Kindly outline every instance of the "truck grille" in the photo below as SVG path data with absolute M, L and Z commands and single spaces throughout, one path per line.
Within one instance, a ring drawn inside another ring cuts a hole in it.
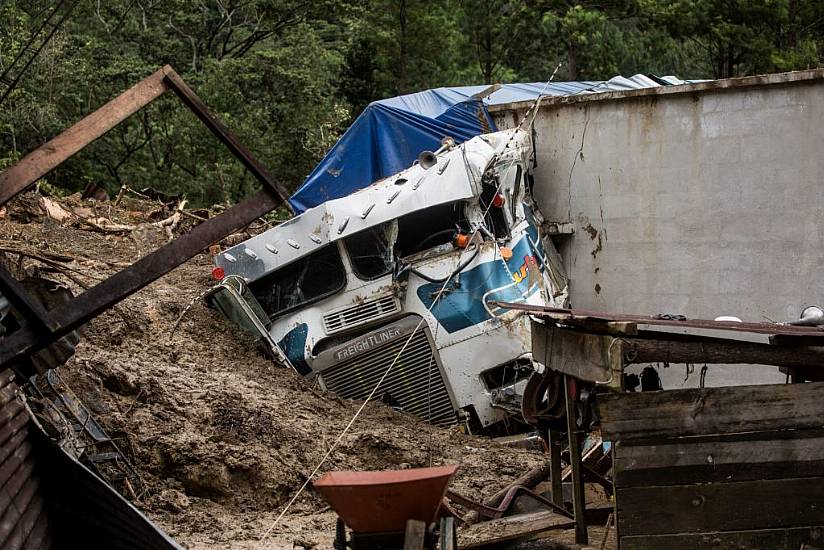
M 375 399 L 381 399 L 388 393 L 392 400 L 398 402 L 404 411 L 415 415 L 436 425 L 450 425 L 456 422 L 455 412 L 438 364 L 438 359 L 434 356 L 425 329 L 420 329 L 414 336 L 375 394 Z M 343 397 L 353 399 L 366 399 L 401 349 L 409 336 L 404 336 L 385 345 L 378 347 L 329 367 L 323 371 L 322 376 L 327 388 Z
M 382 318 L 400 311 L 400 305 L 393 295 L 386 295 L 373 299 L 364 301 L 358 304 L 326 313 L 323 317 L 325 333 L 330 334 L 361 325 L 376 319 Z

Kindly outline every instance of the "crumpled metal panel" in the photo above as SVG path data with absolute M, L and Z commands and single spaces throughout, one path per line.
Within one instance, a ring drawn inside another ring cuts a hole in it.
M 29 440 L 28 414 L 18 394 L 19 389 L 13 381 L 13 375 L 11 371 L 0 372 L 0 548 L 49 548 L 47 516 L 39 480 L 36 474 L 33 448 Z
M 180 549 L 181 547 L 110 486 L 61 448 L 55 445 L 39 430 L 31 430 L 31 440 L 37 460 L 37 471 L 42 481 L 42 490 L 50 520 L 50 529 L 57 548 L 165 549 Z
M 10 370 L 0 372 L 0 549 L 99 548 L 136 549 L 180 549 L 178 545 L 111 487 L 48 438 L 40 429 L 29 423 L 30 418 Z

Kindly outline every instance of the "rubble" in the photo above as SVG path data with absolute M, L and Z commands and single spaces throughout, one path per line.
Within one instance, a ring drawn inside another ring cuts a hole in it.
M 73 357 L 61 369 L 61 376 L 130 458 L 147 488 L 135 503 L 186 548 L 253 548 L 295 490 L 299 487 L 360 404 L 320 392 L 295 373 L 275 366 L 258 353 L 253 343 L 196 298 L 210 285 L 211 257 L 202 253 L 89 323 Z M 377 403 L 369 406 L 321 471 L 379 469 L 461 463 L 452 488 L 471 499 L 482 500 L 543 460 L 537 452 L 500 446 L 491 441 L 431 426 Z M 66 283 L 75 294 L 147 254 L 168 237 L 162 228 L 151 241 L 126 233 L 90 231 L 68 219 L 61 222 L 42 214 L 19 218 L 9 215 L 0 221 L 0 241 L 11 243 L 3 252 L 23 268 Z M 301 496 L 267 543 L 286 548 L 328 546 L 334 534 L 335 515 L 310 490 Z M 84 207 L 102 213 L 110 223 L 133 226 L 152 222 L 149 216 L 159 202 L 124 196 L 119 205 L 84 202 L 74 195 L 66 199 L 51 199 L 58 207 L 73 213 Z M 178 234 L 198 221 L 184 214 L 173 231 Z M 154 215 L 163 220 L 183 209 L 172 205 L 173 211 Z M 7 212 L 14 212 L 16 203 L 9 203 Z

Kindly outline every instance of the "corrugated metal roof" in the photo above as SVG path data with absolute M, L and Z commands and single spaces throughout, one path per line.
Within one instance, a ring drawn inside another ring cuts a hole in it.
M 19 389 L 13 381 L 13 373 L 8 370 L 0 374 L 0 488 L 0 548 L 49 548 L 45 536 L 47 529 L 47 518 L 39 480 L 35 472 L 35 459 L 32 446 L 29 440 L 28 415 L 17 393 Z

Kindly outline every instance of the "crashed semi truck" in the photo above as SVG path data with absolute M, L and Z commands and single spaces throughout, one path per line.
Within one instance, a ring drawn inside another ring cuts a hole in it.
M 523 131 L 511 130 L 480 135 L 457 146 L 448 138 L 437 152 L 424 152 L 411 167 L 342 198 L 328 201 L 215 256 L 219 283 L 207 293 L 206 302 L 259 340 L 265 353 L 304 376 L 316 378 L 321 387 L 350 399 L 366 399 L 389 369 L 374 397 L 437 425 L 461 424 L 470 430 L 501 434 L 519 430 L 522 390 L 537 367 L 531 361 L 529 319 L 523 313 L 494 307 L 495 300 L 562 307 L 567 300 L 567 281 L 554 246 L 538 234 L 541 218 L 531 199 L 533 151 L 531 135 Z

